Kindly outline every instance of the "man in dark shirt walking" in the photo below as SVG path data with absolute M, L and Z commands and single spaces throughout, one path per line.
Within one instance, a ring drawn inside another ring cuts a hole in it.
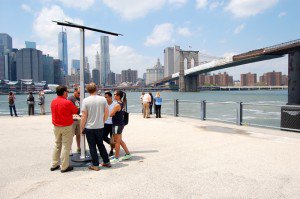
M 73 121 L 73 114 L 76 114 L 78 112 L 78 108 L 70 101 L 66 99 L 68 95 L 68 91 L 66 86 L 58 86 L 56 89 L 57 97 L 51 103 L 52 122 L 54 126 L 55 144 L 52 160 L 52 167 L 49 169 L 52 171 L 59 169 L 59 160 L 61 155 L 61 173 L 67 172 L 73 170 L 73 167 L 69 166 L 69 153 L 71 148 L 73 137 L 73 131 L 72 127 Z
M 77 149 L 77 153 L 79 153 L 81 152 L 80 141 L 80 115 L 79 117 L 80 111 L 80 88 L 76 87 L 75 89 L 74 87 L 74 91 L 73 95 L 69 96 L 67 99 L 71 101 L 78 109 L 78 111 L 77 113 L 73 115 L 73 122 L 74 120 L 72 127 L 73 125 L 73 131 L 76 136 Z

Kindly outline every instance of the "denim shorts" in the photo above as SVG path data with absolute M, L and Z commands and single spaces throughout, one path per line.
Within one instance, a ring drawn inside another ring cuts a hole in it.
M 112 133 L 115 134 L 122 134 L 124 127 L 125 126 L 114 126 L 113 124 L 112 129 Z

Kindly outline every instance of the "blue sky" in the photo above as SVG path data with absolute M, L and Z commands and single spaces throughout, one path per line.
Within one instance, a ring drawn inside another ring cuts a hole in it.
M 0 0 L 0 32 L 7 33 L 13 37 L 13 45 L 16 49 L 25 47 L 24 40 L 37 42 L 37 48 L 48 54 L 57 58 L 58 33 L 61 28 L 52 22 L 52 20 L 69 21 L 93 27 L 123 34 L 121 37 L 110 37 L 111 70 L 117 73 L 129 68 L 138 70 L 140 78 L 145 70 L 154 66 L 158 57 L 163 64 L 163 48 L 179 45 L 184 50 L 199 50 L 201 53 L 221 57 L 241 53 L 258 48 L 265 47 L 300 38 L 300 26 L 296 24 L 300 16 L 300 12 L 296 10 L 300 8 L 300 1 L 292 0 L 154 0 L 148 1 L 130 0 L 24 0 Z M 287 57 L 279 59 L 241 66 L 226 70 L 238 80 L 240 73 L 255 72 L 259 75 L 265 72 L 275 70 L 287 74 Z M 100 34 L 86 31 L 86 54 L 92 69 L 95 65 L 95 55 L 99 48 Z M 79 59 L 79 30 L 67 28 L 68 40 L 69 59 Z

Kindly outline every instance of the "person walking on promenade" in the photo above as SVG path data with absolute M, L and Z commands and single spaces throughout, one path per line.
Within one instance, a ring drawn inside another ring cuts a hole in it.
M 80 111 L 80 88 L 76 87 L 75 89 L 74 87 L 74 91 L 73 95 L 69 96 L 67 99 L 71 101 L 78 109 L 78 111 L 77 113 L 73 115 L 73 124 L 72 126 L 74 135 L 76 136 L 77 152 L 78 153 L 82 152 L 81 151 L 80 142 L 80 115 L 79 117 Z M 72 155 L 72 150 L 71 153 Z
M 110 144 L 111 148 L 109 155 L 109 156 L 113 156 L 113 150 L 115 143 L 112 134 L 112 117 L 109 116 L 108 118 L 105 122 L 104 127 L 104 135 L 103 140 L 108 144 Z M 105 97 L 107 101 L 109 108 L 108 106 L 109 111 L 109 115 L 111 115 L 110 114 L 116 103 L 117 102 L 112 100 L 112 96 L 111 92 L 105 92 Z M 108 135 L 110 135 L 110 138 L 108 138 Z
M 76 114 L 78 111 L 78 109 L 71 101 L 67 100 L 68 91 L 66 86 L 57 86 L 56 89 L 57 97 L 51 101 L 52 124 L 54 125 L 55 145 L 52 158 L 52 167 L 49 169 L 52 171 L 59 169 L 59 160 L 61 155 L 61 173 L 67 172 L 73 170 L 73 167 L 69 165 L 69 153 L 71 148 L 73 137 L 73 132 L 72 128 L 73 120 L 73 114 Z
M 142 108 L 142 115 L 143 113 L 143 108 L 144 110 L 143 105 L 143 98 L 145 94 L 145 92 L 142 92 L 141 96 L 140 97 L 141 104 Z
M 155 103 L 156 117 L 157 118 L 161 118 L 161 109 L 162 99 L 159 92 L 157 92 L 155 98 L 154 97 Z
M 9 92 L 8 99 L 9 106 L 10 112 L 10 114 L 13 118 L 13 114 L 12 109 L 14 112 L 16 118 L 18 116 L 16 111 L 15 104 L 15 99 L 16 99 L 14 94 L 13 92 Z
M 40 112 L 41 110 L 40 114 L 42 115 L 45 115 L 45 97 L 43 92 L 39 92 L 39 103 L 38 103 L 40 106 Z
M 151 95 L 150 97 L 149 93 L 145 93 L 143 97 L 143 117 L 150 118 L 150 113 L 149 106 L 151 102 Z
M 34 115 L 34 108 L 35 100 L 33 95 L 32 92 L 30 92 L 27 98 L 28 110 L 28 115 Z
M 125 143 L 122 139 L 122 133 L 125 125 L 124 120 L 124 115 L 125 111 L 124 111 L 127 102 L 125 93 L 121 91 L 116 91 L 114 94 L 114 98 L 117 102 L 117 103 L 112 110 L 110 114 L 112 118 L 113 126 L 112 124 L 113 137 L 116 143 L 115 144 L 115 157 L 112 158 L 111 162 L 114 163 L 119 162 L 120 145 L 124 149 L 125 153 L 125 155 L 122 160 L 126 160 L 131 158 L 131 155 Z
M 104 123 L 108 117 L 108 106 L 106 100 L 103 96 L 97 96 L 97 89 L 96 84 L 92 82 L 85 87 L 90 95 L 90 96 L 84 99 L 82 103 L 82 108 L 81 129 L 81 133 L 86 134 L 86 136 L 88 143 L 92 159 L 92 164 L 88 168 L 91 170 L 100 171 L 99 164 L 99 158 L 97 152 L 97 146 L 103 161 L 102 166 L 107 167 L 111 167 L 108 155 L 105 147 L 103 143 L 103 136 Z
M 152 114 L 153 100 L 153 96 L 151 92 L 149 92 L 149 94 L 151 98 L 151 102 L 149 103 L 150 115 Z

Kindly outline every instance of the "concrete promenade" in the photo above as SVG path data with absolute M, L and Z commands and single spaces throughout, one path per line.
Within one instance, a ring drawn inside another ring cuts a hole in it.
M 76 167 L 73 172 L 63 173 L 57 171 L 49 172 L 54 136 L 52 132 L 51 115 L 14 118 L 4 116 L 0 118 L 0 199 L 15 198 L 144 198 L 282 198 L 300 198 L 300 134 L 259 128 L 245 127 L 213 122 L 184 118 L 175 118 L 171 116 L 164 116 L 160 119 L 153 118 L 143 119 L 141 115 L 130 114 L 130 125 L 125 127 L 123 136 L 133 156 L 132 160 L 125 161 L 115 164 L 110 169 L 104 168 L 97 172 L 91 171 L 84 167 Z M 73 141 L 73 149 L 76 149 Z

